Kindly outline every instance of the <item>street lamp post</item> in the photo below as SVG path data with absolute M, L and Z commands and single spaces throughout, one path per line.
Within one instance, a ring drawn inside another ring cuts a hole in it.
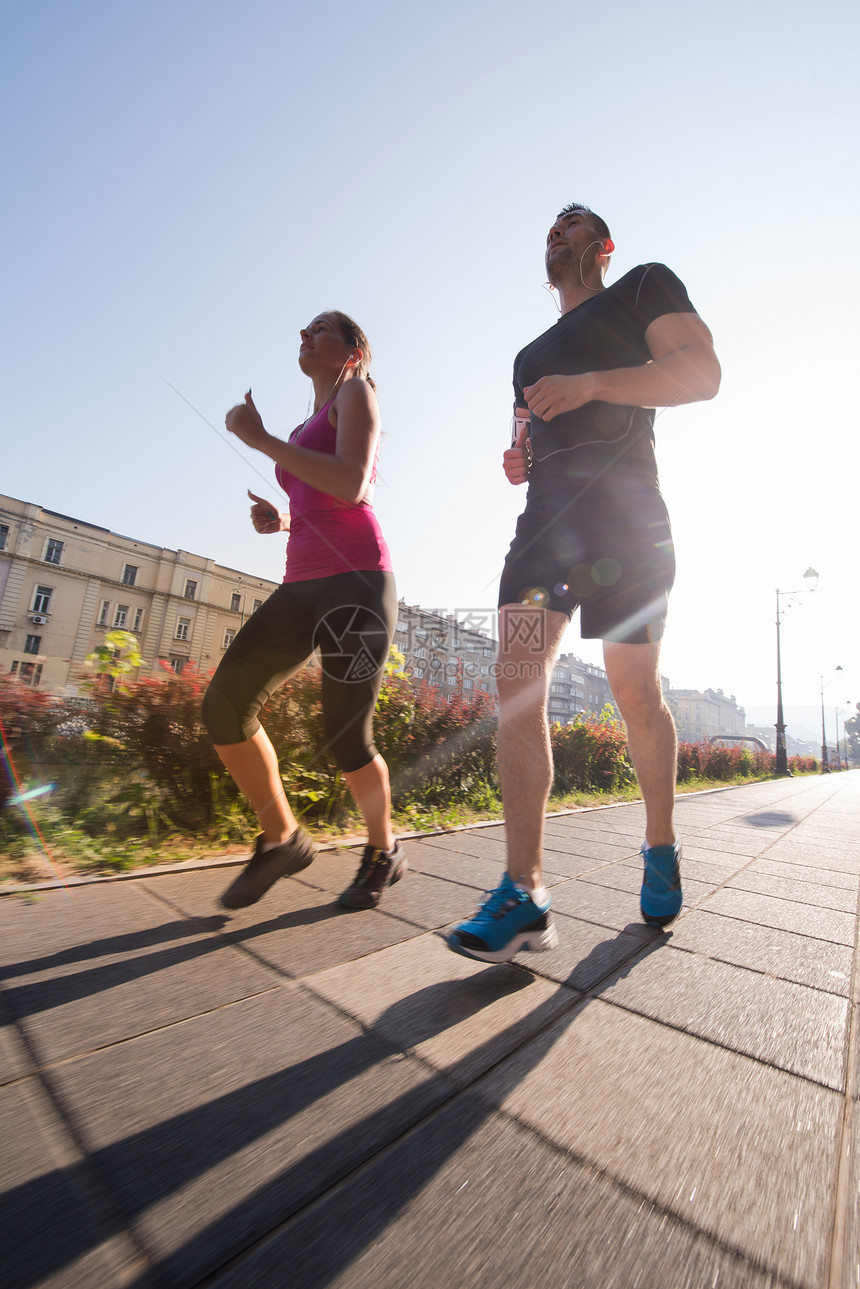
M 840 734 L 839 727 L 840 711 L 838 705 L 834 705 L 835 729 L 835 743 L 837 766 L 840 770 L 844 768 L 844 764 L 845 758 L 843 754 L 843 750 L 840 744 Z
M 851 764 L 849 756 L 849 743 L 847 727 L 847 722 L 851 719 L 856 708 L 852 708 L 851 700 L 845 700 L 844 709 L 842 713 L 843 736 L 843 755 L 846 768 L 851 768 Z
M 820 675 L 821 708 L 822 718 L 822 758 L 821 773 L 830 773 L 829 759 L 826 738 L 824 694 L 824 676 Z M 837 708 L 836 713 L 836 748 L 837 768 L 839 768 L 839 745 L 838 712 Z M 844 670 L 838 664 L 834 670 L 834 676 Z
M 807 584 L 803 591 L 781 592 L 777 587 L 776 594 L 777 669 L 777 705 L 776 728 L 776 774 L 784 776 L 789 775 L 787 760 L 786 740 L 782 690 L 781 657 L 781 646 L 780 631 L 782 610 L 780 604 L 780 596 L 786 597 L 816 590 L 818 573 L 810 566 L 802 577 Z

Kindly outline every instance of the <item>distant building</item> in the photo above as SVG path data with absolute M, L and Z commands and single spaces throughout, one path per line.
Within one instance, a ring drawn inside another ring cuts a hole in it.
M 569 724 L 585 711 L 586 687 L 585 664 L 572 655 L 566 654 L 559 657 L 554 667 L 550 683 L 547 707 L 547 714 L 550 724 Z
M 278 584 L 216 564 L 211 559 L 118 535 L 108 529 L 0 494 L 0 667 L 24 682 L 56 692 L 76 692 L 86 658 L 113 628 L 132 632 L 139 640 L 143 658 L 153 666 L 161 658 L 177 673 L 191 661 L 204 673 L 212 670 L 247 617 L 275 590 Z
M 611 692 L 605 670 L 593 664 L 585 662 L 571 654 L 563 654 L 558 658 L 553 671 L 548 702 L 548 716 L 551 723 L 569 724 L 580 715 L 599 717 L 607 706 L 618 716 L 618 711 Z
M 748 736 L 757 738 L 764 743 L 771 752 L 775 752 L 776 733 L 775 729 L 775 725 L 763 726 L 748 724 L 746 727 L 745 732 Z
M 405 671 L 414 680 L 429 684 L 446 697 L 483 690 L 497 700 L 496 673 L 498 645 L 491 633 L 495 626 L 495 615 L 463 612 L 450 614 L 407 604 L 402 599 L 398 606 L 398 620 L 393 644 L 405 657 Z M 547 709 L 550 723 L 568 724 L 581 714 L 599 716 L 608 703 L 616 712 L 605 670 L 565 653 L 556 662 L 550 684 Z
M 496 697 L 494 669 L 497 647 L 492 637 L 469 623 L 468 614 L 463 621 L 451 614 L 442 613 L 407 604 L 402 599 L 398 605 L 398 617 L 393 644 L 405 657 L 404 670 L 414 681 L 427 683 L 448 699 L 456 695 L 472 697 L 479 691 Z M 483 618 L 480 625 L 492 625 Z
M 700 691 L 679 689 L 669 689 L 667 695 L 675 712 L 679 741 L 695 743 L 705 741 L 720 735 L 743 735 L 747 734 L 745 710 L 738 706 L 734 695 L 726 696 L 721 689 Z

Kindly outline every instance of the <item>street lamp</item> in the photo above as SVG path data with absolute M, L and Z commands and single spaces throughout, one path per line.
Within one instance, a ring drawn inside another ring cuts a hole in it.
M 838 704 L 834 704 L 834 709 L 836 732 L 836 749 L 838 765 L 840 769 L 847 768 L 847 737 L 845 729 L 845 718 L 843 714 L 842 744 L 840 746 L 840 734 L 839 730 L 840 712 L 840 708 Z M 846 701 L 846 706 L 850 704 Z
M 776 775 L 790 775 L 788 770 L 782 692 L 780 627 L 782 611 L 780 605 L 780 596 L 787 597 L 814 591 L 818 582 L 818 573 L 810 566 L 803 575 L 803 580 L 807 584 L 802 591 L 782 592 L 777 588 L 776 593 L 777 670 L 777 706 L 776 729 Z
M 830 769 L 826 739 L 825 713 L 824 700 L 824 676 L 820 675 L 820 682 L 821 703 L 822 725 L 822 745 L 821 768 L 821 773 L 829 773 Z M 837 760 L 839 755 L 838 740 L 838 718 L 837 716 L 836 727 L 836 744 Z M 834 674 L 843 670 L 840 664 L 836 666 Z

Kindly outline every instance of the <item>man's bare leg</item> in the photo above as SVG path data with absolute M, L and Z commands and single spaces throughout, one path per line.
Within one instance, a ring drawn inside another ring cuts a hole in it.
M 675 840 L 673 819 L 677 760 L 677 738 L 673 719 L 664 701 L 659 676 L 659 644 L 624 644 L 604 641 L 604 659 L 609 684 L 626 726 L 628 746 L 646 807 L 646 843 L 650 847 L 671 846 Z
M 496 679 L 499 698 L 499 721 L 497 741 L 497 761 L 505 815 L 508 859 L 507 870 L 511 879 L 534 891 L 542 886 L 542 853 L 544 818 L 552 781 L 552 763 L 546 707 L 548 688 L 554 663 L 569 618 L 555 611 L 510 605 L 500 608 L 500 644 Z
M 552 779 L 552 760 L 545 704 L 552 668 L 568 619 L 560 613 L 512 604 L 500 609 L 500 645 L 496 674 L 499 702 L 497 756 L 505 813 L 508 861 L 507 874 L 496 890 L 489 893 L 474 917 L 454 928 L 447 940 L 453 951 L 487 962 L 509 961 L 518 951 L 547 952 L 558 944 L 558 936 L 550 915 L 552 900 L 543 888 L 541 871 L 544 816 Z

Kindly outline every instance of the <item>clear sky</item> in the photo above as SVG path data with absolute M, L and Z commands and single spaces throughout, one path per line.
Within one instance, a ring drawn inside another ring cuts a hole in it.
M 749 708 L 774 701 L 776 588 L 797 589 L 809 564 L 820 572 L 819 590 L 799 598 L 783 620 L 785 702 L 816 704 L 821 676 L 844 668 L 827 701 L 860 700 L 858 572 L 857 241 L 858 11 L 854 3 L 725 3 L 702 10 L 688 3 L 590 5 L 441 0 L 433 6 L 216 0 L 36 0 L 2 7 L 2 282 L 3 443 L 0 490 L 140 539 L 194 552 L 274 580 L 281 576 L 284 541 L 252 532 L 245 488 L 278 499 L 269 462 L 240 447 L 247 464 L 211 430 L 250 385 L 269 429 L 287 432 L 307 415 L 309 386 L 297 368 L 298 328 L 327 307 L 353 313 L 372 339 L 385 435 L 376 505 L 393 553 L 401 596 L 431 609 L 493 609 L 500 566 L 525 494 L 507 485 L 500 467 L 509 432 L 512 357 L 556 317 L 542 265 L 546 231 L 563 203 L 584 200 L 608 220 L 617 248 L 608 282 L 643 260 L 664 260 L 678 273 L 715 337 L 725 379 L 715 402 L 665 411 L 657 421 L 658 461 L 675 531 L 679 567 L 661 668 L 675 687 L 721 688 Z M 564 648 L 600 662 L 597 643 L 580 642 L 576 618 Z

